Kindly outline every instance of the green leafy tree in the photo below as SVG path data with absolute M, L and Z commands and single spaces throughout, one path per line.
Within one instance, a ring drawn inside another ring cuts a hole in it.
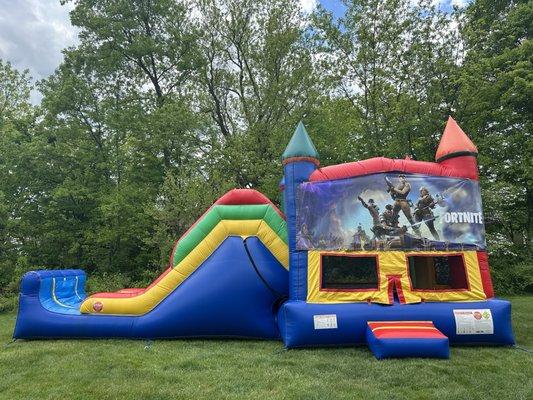
M 220 167 L 234 178 L 240 187 L 258 187 L 271 197 L 277 196 L 280 176 L 280 156 L 296 124 L 313 106 L 317 97 L 317 80 L 314 74 L 311 49 L 306 33 L 307 17 L 301 13 L 297 0 L 247 0 L 243 1 L 227 0 L 202 0 L 197 2 L 199 13 L 198 22 L 201 33 L 201 48 L 205 66 L 202 71 L 202 108 L 210 114 L 217 128 L 221 145 L 220 152 L 210 155 L 220 160 Z
M 32 129 L 35 118 L 34 108 L 30 102 L 30 94 L 32 87 L 32 82 L 28 71 L 19 72 L 8 62 L 0 61 L 0 174 L 1 178 L 0 183 L 0 294 L 4 291 L 13 289 L 11 283 L 18 280 L 23 270 L 17 270 L 17 263 L 23 263 L 23 258 L 20 250 L 27 238 L 21 234 L 20 226 L 28 222 L 22 220 L 21 211 L 29 207 L 22 195 L 27 192 L 27 181 L 32 177 L 28 165 L 29 158 L 27 155 L 32 147 Z
M 43 95 L 43 120 L 36 130 L 41 139 L 42 171 L 53 180 L 48 187 L 39 191 L 43 209 L 48 213 L 39 236 L 53 259 L 66 266 L 79 265 L 100 271 L 121 272 L 134 278 L 141 276 L 144 269 L 159 266 L 159 248 L 145 246 L 157 223 L 149 211 L 154 207 L 166 174 L 198 167 L 194 160 L 211 146 L 211 132 L 206 127 L 206 118 L 193 112 L 195 99 L 191 92 L 192 80 L 199 63 L 195 48 L 195 30 L 189 19 L 187 2 L 160 1 L 76 1 L 71 16 L 73 24 L 79 28 L 80 44 L 65 51 L 65 60 L 53 76 L 39 85 Z M 38 228 L 34 228 L 33 237 L 37 236 Z
M 477 0 L 467 9 L 463 29 L 467 52 L 461 75 L 461 85 L 459 114 L 466 130 L 472 135 L 480 150 L 480 168 L 489 244 L 494 261 L 493 266 L 498 282 L 508 290 L 533 289 L 533 266 L 530 261 L 531 257 L 533 234 L 533 142 L 532 138 L 533 126 L 533 43 L 531 39 L 533 15 L 533 4 L 529 1 L 509 1 Z
M 322 75 L 333 88 L 333 98 L 336 106 L 349 108 L 345 113 L 353 113 L 347 134 L 353 143 L 351 157 L 358 159 L 381 155 L 401 157 L 407 153 L 422 158 L 431 158 L 434 154 L 438 137 L 448 114 L 453 113 L 456 103 L 456 76 L 461 55 L 461 45 L 454 24 L 455 15 L 450 16 L 440 11 L 429 0 L 414 4 L 399 0 L 350 0 L 345 2 L 347 8 L 344 16 L 337 20 L 324 9 L 319 9 L 315 16 L 317 52 Z
M 172 244 L 218 196 L 233 187 L 254 187 L 276 201 L 281 170 L 280 157 L 298 121 L 303 118 L 325 165 L 379 156 L 402 157 L 407 154 L 431 161 L 448 115 L 453 114 L 478 146 L 488 236 L 497 287 L 509 291 L 532 290 L 531 243 L 533 222 L 531 181 L 533 48 L 530 37 L 533 14 L 531 1 L 476 0 L 464 10 L 443 13 L 429 0 L 414 2 L 402 0 L 345 0 L 346 14 L 337 19 L 320 7 L 310 15 L 301 12 L 298 0 L 65 0 L 75 5 L 70 18 L 79 31 L 79 44 L 64 50 L 64 60 L 52 76 L 36 84 L 44 98 L 37 108 L 28 101 L 33 86 L 29 75 L 0 60 L 0 289 L 15 292 L 18 279 L 25 270 L 36 267 L 83 267 L 93 274 L 95 291 L 148 282 L 167 263 Z

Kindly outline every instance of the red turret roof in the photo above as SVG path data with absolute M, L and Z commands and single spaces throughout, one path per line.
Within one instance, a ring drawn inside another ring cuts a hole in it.
M 478 152 L 477 148 L 460 127 L 454 119 L 450 116 L 439 144 L 436 154 L 436 161 L 439 162 L 452 157 L 468 155 L 476 156 Z

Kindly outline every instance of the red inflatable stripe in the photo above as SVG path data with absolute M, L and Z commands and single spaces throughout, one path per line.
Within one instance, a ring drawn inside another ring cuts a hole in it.
M 263 204 L 270 204 L 270 200 L 265 196 L 261 193 L 255 190 L 251 189 L 232 189 L 217 200 L 214 204 L 217 205 L 240 205 Z
M 96 293 L 88 297 L 89 298 L 96 298 L 94 297 L 103 298 L 124 298 L 135 297 L 139 295 L 141 293 L 132 292 L 134 293 L 126 292 L 127 293 L 121 292 L 99 292 L 101 293 Z
M 487 253 L 484 251 L 478 251 L 477 254 L 478 262 L 480 270 L 480 274 L 481 276 L 483 289 L 486 296 L 489 299 L 494 297 L 494 291 L 490 272 L 489 268 L 488 257 Z
M 431 321 L 395 321 L 391 322 L 367 322 L 374 336 L 381 339 L 400 338 L 410 339 L 413 338 L 446 338 L 446 336 L 437 329 Z
M 401 160 L 382 157 L 377 157 L 365 160 L 335 165 L 317 169 L 310 176 L 309 181 L 318 181 L 342 179 L 359 176 L 378 173 L 397 172 L 438 176 L 442 176 L 466 178 L 478 180 L 477 164 L 474 157 L 457 157 L 457 159 L 451 159 L 442 164 L 432 162 L 418 161 L 407 159 Z
M 258 191 L 251 189 L 233 189 L 228 192 L 217 200 L 213 205 L 246 205 L 267 204 L 271 205 L 280 216 L 285 219 L 284 214 L 264 195 Z
M 446 336 L 436 329 L 432 330 L 423 330 L 409 329 L 395 330 L 382 330 L 373 332 L 374 336 L 379 339 L 394 339 L 398 338 L 405 339 L 410 339 L 433 338 L 446 338 Z
M 434 328 L 434 325 L 432 321 L 378 321 L 374 322 L 368 322 L 369 327 L 373 330 L 373 329 L 377 328 L 390 327 L 394 328 L 407 326 L 410 327 L 423 327 Z
M 145 290 L 145 288 L 126 288 L 124 289 L 118 290 L 117 293 L 137 293 L 141 292 Z

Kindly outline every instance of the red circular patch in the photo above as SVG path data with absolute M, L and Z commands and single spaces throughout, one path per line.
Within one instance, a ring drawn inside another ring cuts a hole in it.
M 103 304 L 100 302 L 95 302 L 93 305 L 93 307 L 94 311 L 99 312 L 103 309 Z
M 476 320 L 480 320 L 482 318 L 482 314 L 480 312 L 476 311 L 473 315 Z

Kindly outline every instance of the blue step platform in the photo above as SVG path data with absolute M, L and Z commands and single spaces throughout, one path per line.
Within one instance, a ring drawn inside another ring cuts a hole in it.
M 449 359 L 449 343 L 448 338 L 437 329 L 431 321 L 372 321 L 367 324 L 366 338 L 370 349 L 378 360 L 389 358 L 405 358 L 409 357 L 424 358 L 434 358 Z

